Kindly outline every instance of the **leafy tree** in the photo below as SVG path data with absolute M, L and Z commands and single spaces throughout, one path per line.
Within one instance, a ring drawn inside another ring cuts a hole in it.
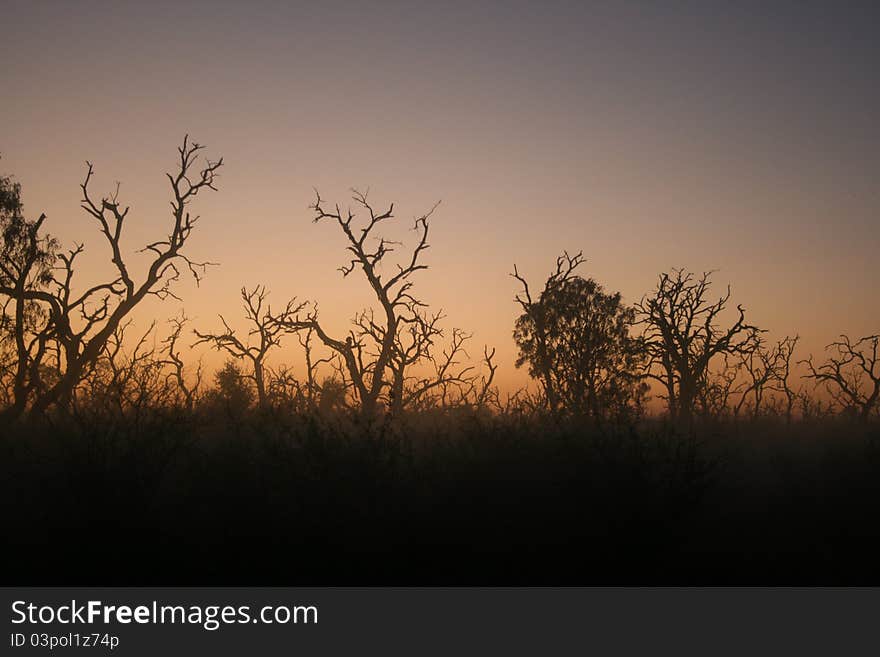
M 29 220 L 24 216 L 20 184 L 5 176 L 0 176 L 0 234 L 2 238 L 0 245 L 0 374 L 4 381 L 11 381 L 11 385 L 5 392 L 6 409 L 1 415 L 16 416 L 22 412 L 31 393 L 40 388 L 44 381 L 41 375 L 44 370 L 41 362 L 48 346 L 48 338 L 37 330 L 45 321 L 47 313 L 36 300 L 37 295 L 48 296 L 47 289 L 52 280 L 52 268 L 56 258 L 57 242 L 49 236 L 41 236 L 39 232 L 46 217 L 43 213 L 37 220 Z
M 208 393 L 207 402 L 218 404 L 231 415 L 239 415 L 250 407 L 254 398 L 254 394 L 249 382 L 249 378 L 239 367 L 235 360 L 227 360 L 222 368 L 215 373 L 214 378 L 215 388 Z
M 533 299 L 525 280 L 515 270 L 514 275 L 523 284 L 523 292 L 516 297 L 523 310 L 515 325 L 514 338 L 519 349 L 517 367 L 528 364 L 530 375 L 542 382 L 549 409 L 554 413 L 567 413 L 588 416 L 598 422 L 630 415 L 640 408 L 646 389 L 639 374 L 644 363 L 640 339 L 629 335 L 635 320 L 635 311 L 623 304 L 620 293 L 609 294 L 594 280 L 575 275 L 574 270 L 584 261 L 581 254 L 571 257 L 565 254 L 557 260 L 556 271 L 550 275 L 538 299 Z
M 344 382 L 334 377 L 326 377 L 320 387 L 320 397 L 318 405 L 319 410 L 325 413 L 335 412 L 345 407 L 346 395 L 346 386 Z

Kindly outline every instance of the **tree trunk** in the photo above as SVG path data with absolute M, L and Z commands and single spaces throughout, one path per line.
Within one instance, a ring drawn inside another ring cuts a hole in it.
M 254 378 L 257 390 L 258 404 L 260 408 L 264 408 L 266 405 L 266 395 L 264 373 L 262 363 L 254 361 Z

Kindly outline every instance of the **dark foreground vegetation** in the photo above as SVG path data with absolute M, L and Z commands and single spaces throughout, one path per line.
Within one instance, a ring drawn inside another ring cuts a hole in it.
M 533 378 L 533 388 L 504 396 L 496 384 L 495 350 L 486 345 L 476 361 L 468 353 L 471 337 L 422 300 L 415 286 L 426 253 L 432 209 L 414 221 L 416 244 L 410 249 L 378 234 L 394 216 L 393 205 L 377 210 L 365 194 L 354 192 L 351 211 L 315 197 L 313 220 L 331 226 L 347 253 L 339 271 L 369 286 L 374 306 L 356 310 L 346 331 L 327 326 L 315 302 L 294 300 L 272 307 L 266 286 L 242 287 L 244 332 L 221 315 L 210 329 L 177 314 L 168 327 L 134 328 L 134 311 L 145 298 L 176 299 L 176 283 L 185 272 L 200 280 L 209 263 L 191 259 L 187 249 L 198 219 L 190 207 L 198 194 L 214 191 L 222 161 L 202 160 L 202 147 L 185 139 L 169 181 L 173 198 L 164 236 L 142 247 L 136 265 L 123 238 L 129 210 L 114 194 L 94 196 L 91 164 L 81 185 L 82 207 L 102 237 L 112 266 L 105 280 L 81 282 L 76 275 L 83 243 L 66 250 L 42 228 L 47 217 L 26 218 L 18 184 L 0 176 L 0 493 L 9 583 L 198 583 L 285 584 L 880 583 L 880 422 L 880 335 L 838 338 L 821 358 L 797 353 L 798 335 L 771 342 L 727 291 L 714 295 L 710 274 L 674 269 L 659 276 L 657 287 L 632 306 L 580 273 L 583 256 L 564 253 L 540 288 L 514 267 L 517 361 Z M 207 377 L 189 347 L 213 347 L 230 358 L 222 369 Z M 304 364 L 294 370 L 273 360 L 282 342 L 297 341 Z M 663 408 L 649 413 L 652 396 Z
M 29 427 L 4 438 L 1 494 L 9 583 L 439 584 L 718 583 L 880 583 L 880 477 L 880 434 L 875 427 L 837 419 L 788 426 L 772 421 L 700 427 L 696 438 L 682 438 L 655 421 L 631 430 L 600 432 L 582 423 L 462 412 L 403 418 L 366 440 L 351 421 L 318 415 L 289 417 L 251 412 L 241 415 L 206 409 L 195 414 L 153 413 L 121 423 Z

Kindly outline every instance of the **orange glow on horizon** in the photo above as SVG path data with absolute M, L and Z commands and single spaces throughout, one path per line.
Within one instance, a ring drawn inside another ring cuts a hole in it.
M 217 261 L 199 288 L 182 279 L 176 289 L 185 304 L 148 302 L 134 314 L 140 328 L 185 311 L 202 330 L 217 326 L 219 312 L 241 331 L 239 288 L 265 283 L 277 304 L 293 297 L 317 302 L 329 330 L 343 335 L 353 314 L 371 302 L 367 287 L 355 274 L 344 280 L 336 269 L 346 261 L 345 242 L 335 227 L 310 221 L 314 187 L 329 201 L 347 204 L 349 187 L 370 188 L 377 205 L 395 202 L 397 220 L 387 225 L 387 237 L 412 244 L 411 219 L 443 200 L 432 220 L 427 271 L 417 273 L 415 289 L 433 310 L 444 309 L 447 326 L 473 332 L 470 354 L 478 358 L 484 344 L 497 347 L 498 383 L 506 391 L 528 384 L 527 373 L 515 368 L 513 263 L 538 287 L 562 250 L 585 252 L 582 272 L 632 304 L 653 288 L 660 273 L 679 266 L 697 272 L 715 270 L 716 290 L 732 285 L 732 302 L 745 305 L 748 319 L 769 330 L 768 340 L 799 333 L 798 358 L 817 354 L 841 333 L 859 337 L 880 331 L 877 216 L 877 86 L 861 41 L 850 39 L 847 51 L 821 52 L 796 30 L 759 30 L 760 23 L 705 17 L 711 31 L 647 8 L 564 7 L 548 13 L 536 5 L 444 7 L 223 5 L 223 11 L 202 12 L 194 5 L 55 7 L 50 21 L 24 2 L 8 10 L 7 101 L 0 170 L 21 181 L 27 215 L 48 214 L 45 228 L 68 246 L 81 241 L 87 246 L 76 274 L 81 286 L 102 280 L 112 268 L 95 223 L 77 207 L 86 158 L 95 164 L 94 192 L 110 193 L 121 180 L 120 200 L 132 206 L 124 241 L 130 261 L 145 263 L 136 250 L 167 233 L 169 190 L 163 173 L 173 169 L 175 150 L 185 132 L 207 146 L 206 155 L 226 158 L 216 193 L 199 195 L 192 209 L 203 217 L 188 245 L 193 259 Z M 296 339 L 290 339 L 271 361 L 300 362 Z M 197 351 L 213 367 L 223 358 L 214 352 Z M 100 43 L 93 42 L 94 25 L 102 25 Z

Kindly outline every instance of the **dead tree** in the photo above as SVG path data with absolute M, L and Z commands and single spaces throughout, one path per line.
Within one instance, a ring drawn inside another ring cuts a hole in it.
M 745 404 L 749 405 L 753 421 L 760 415 L 766 392 L 778 392 L 784 397 L 784 407 L 783 412 L 786 417 L 786 421 L 790 422 L 796 393 L 790 388 L 789 379 L 791 371 L 791 360 L 798 337 L 787 336 L 771 347 L 766 346 L 762 340 L 758 338 L 753 349 L 739 355 L 740 368 L 748 377 L 737 390 L 741 396 L 734 408 L 734 413 L 738 418 Z
M 500 400 L 500 395 L 497 387 L 493 387 L 494 381 L 498 366 L 494 361 L 496 350 L 494 347 L 490 350 L 488 346 L 484 346 L 483 361 L 487 372 L 481 376 L 475 402 L 476 409 L 481 409 L 491 405 L 499 409 L 501 405 Z
M 107 406 L 114 405 L 122 416 L 131 411 L 139 411 L 151 403 L 161 406 L 163 394 L 160 389 L 163 383 L 160 373 L 162 362 L 155 358 L 155 322 L 136 340 L 130 348 L 126 348 L 126 333 L 133 323 L 129 320 L 119 326 L 112 336 L 106 342 L 95 373 L 106 391 L 105 401 Z
M 306 321 L 324 345 L 340 356 L 359 403 L 362 417 L 369 420 L 375 416 L 382 396 L 394 382 L 393 365 L 398 351 L 401 328 L 415 321 L 417 310 L 426 305 L 413 295 L 413 274 L 428 267 L 419 260 L 428 246 L 429 220 L 437 205 L 414 221 L 414 229 L 418 234 L 418 243 L 392 274 L 381 273 L 387 257 L 399 244 L 376 235 L 377 226 L 393 217 L 393 204 L 379 212 L 368 201 L 367 194 L 353 189 L 353 200 L 368 216 L 362 226 L 355 225 L 356 214 L 350 209 L 344 211 L 337 205 L 330 209 L 316 191 L 316 202 L 312 206 L 315 223 L 328 220 L 336 223 L 345 237 L 351 258 L 347 264 L 339 268 L 345 278 L 357 270 L 363 274 L 379 305 L 379 314 L 361 313 L 355 319 L 354 326 L 346 337 L 331 337 L 319 320 L 316 308 Z
M 421 318 L 415 322 L 408 322 L 408 326 L 399 339 L 390 367 L 392 374 L 392 383 L 389 395 L 391 414 L 397 414 L 408 408 L 428 405 L 432 400 L 444 408 L 452 405 L 453 397 L 456 403 L 466 403 L 469 395 L 475 388 L 475 367 L 464 361 L 469 357 L 464 346 L 471 336 L 460 329 L 453 328 L 448 344 L 441 346 L 438 341 L 443 338 L 443 331 L 436 325 L 441 317 L 439 313 L 430 318 Z M 421 371 L 413 375 L 406 374 L 417 364 L 422 364 Z
M 193 408 L 201 387 L 203 375 L 201 360 L 198 364 L 191 384 L 187 379 L 184 362 L 178 347 L 182 332 L 189 320 L 182 312 L 180 315 L 170 320 L 172 330 L 162 343 L 162 351 L 167 357 L 159 362 L 164 366 L 170 367 L 171 371 L 167 374 L 166 379 L 173 382 L 183 398 L 185 408 L 189 409 Z
M 802 385 L 796 393 L 796 402 L 799 408 L 802 419 L 806 421 L 817 421 L 826 419 L 834 414 L 835 410 L 835 404 L 831 401 L 826 402 L 817 398 Z
M 152 256 L 145 275 L 139 283 L 131 273 L 123 255 L 123 229 L 130 209 L 118 201 L 118 189 L 111 195 L 96 199 L 89 190 L 94 171 L 90 162 L 83 182 L 81 207 L 96 221 L 109 249 L 115 275 L 110 280 L 93 285 L 80 294 L 74 291 L 75 260 L 84 248 L 79 244 L 52 262 L 56 265 L 44 287 L 23 285 L 19 282 L 4 279 L 0 284 L 0 295 L 14 298 L 17 304 L 35 303 L 45 315 L 45 320 L 32 329 L 29 342 L 24 351 L 25 383 L 19 387 L 23 395 L 6 413 L 7 417 L 16 418 L 22 414 L 31 397 L 31 415 L 39 416 L 55 404 L 66 404 L 76 386 L 98 359 L 108 342 L 132 310 L 148 296 L 177 298 L 171 287 L 186 268 L 198 283 L 209 263 L 193 261 L 185 252 L 185 247 L 199 218 L 189 212 L 189 205 L 202 190 L 213 190 L 222 159 L 198 165 L 203 147 L 185 137 L 178 151 L 177 170 L 167 175 L 172 191 L 170 229 L 166 237 L 146 245 L 140 252 Z M 54 343 L 59 353 L 57 379 L 52 385 L 41 387 L 37 371 L 50 343 Z
M 773 382 L 779 379 L 780 369 L 783 365 L 783 350 L 785 342 L 780 342 L 770 348 L 766 347 L 763 341 L 758 336 L 753 348 L 743 353 L 738 354 L 742 370 L 748 377 L 739 388 L 740 399 L 734 407 L 734 416 L 738 418 L 744 406 L 748 403 L 750 407 L 752 420 L 756 419 L 760 414 L 766 391 L 773 389 Z
M 305 330 L 297 333 L 298 340 L 303 348 L 306 367 L 305 396 L 309 408 L 313 410 L 317 408 L 317 400 L 322 391 L 322 384 L 318 383 L 317 377 L 320 366 L 325 364 L 333 366 L 339 370 L 338 353 L 330 357 L 315 358 L 312 340 L 314 333 L 314 327 L 310 325 Z
M 168 406 L 175 391 L 163 374 L 163 365 L 157 354 L 154 323 L 144 332 L 130 337 L 134 324 L 131 320 L 125 320 L 107 341 L 101 354 L 73 391 L 67 408 L 70 415 L 81 427 L 125 428 L 126 433 L 130 428 L 136 433 L 143 420 L 158 418 L 157 411 Z
M 795 404 L 797 400 L 797 392 L 791 387 L 790 380 L 792 369 L 792 360 L 795 348 L 799 340 L 799 335 L 787 336 L 777 344 L 777 364 L 771 388 L 782 395 L 784 399 L 784 413 L 787 425 L 791 423 Z
M 847 335 L 841 335 L 841 340 L 829 344 L 825 350 L 830 353 L 826 362 L 816 368 L 811 357 L 800 362 L 806 365 L 809 371 L 805 376 L 819 383 L 823 383 L 835 402 L 846 411 L 855 414 L 861 421 L 867 421 L 878 405 L 880 394 L 880 335 L 866 336 L 853 343 Z
M 742 366 L 740 361 L 726 354 L 723 358 L 723 364 L 715 371 L 707 373 L 704 384 L 698 387 L 696 405 L 703 417 L 719 419 L 724 417 L 730 410 L 729 401 L 731 396 L 736 390 L 736 383 L 741 371 Z
M 193 330 L 198 339 L 192 346 L 207 343 L 219 351 L 224 350 L 236 359 L 249 361 L 252 371 L 249 376 L 256 386 L 258 404 L 262 407 L 267 404 L 267 390 L 265 362 L 270 350 L 281 344 L 282 335 L 297 331 L 302 324 L 299 315 L 308 304 L 304 302 L 297 303 L 296 298 L 288 301 L 285 308 L 278 314 L 273 314 L 271 307 L 266 300 L 267 292 L 265 286 L 257 286 L 249 291 L 244 287 L 240 291 L 246 318 L 249 323 L 247 338 L 243 341 L 237 336 L 222 315 L 218 315 L 224 328 L 223 332 L 205 333 Z
M 698 276 L 680 269 L 661 275 L 656 289 L 635 306 L 645 328 L 644 337 L 650 360 L 648 376 L 660 382 L 666 389 L 666 398 L 671 419 L 687 428 L 692 426 L 694 406 L 713 358 L 725 354 L 745 354 L 754 349 L 760 330 L 745 321 L 745 311 L 741 304 L 737 306 L 738 318 L 726 328 L 718 326 L 720 316 L 726 308 L 731 294 L 729 285 L 725 294 L 713 302 L 708 299 L 711 271 Z
M 415 390 L 407 390 L 407 374 L 411 367 L 430 356 L 435 342 L 443 335 L 439 324 L 442 319 L 442 313 L 424 317 L 415 312 L 412 317 L 408 317 L 395 338 L 393 351 L 389 363 L 391 378 L 388 395 L 390 411 L 395 415 L 399 414 L 404 407 L 424 396 L 429 391 L 427 379 L 422 390 L 422 385 L 417 385 Z M 381 328 L 371 321 L 362 324 L 362 331 L 371 336 L 376 343 L 382 342 Z M 461 348 L 461 341 L 454 349 Z M 443 372 L 438 370 L 441 378 Z

